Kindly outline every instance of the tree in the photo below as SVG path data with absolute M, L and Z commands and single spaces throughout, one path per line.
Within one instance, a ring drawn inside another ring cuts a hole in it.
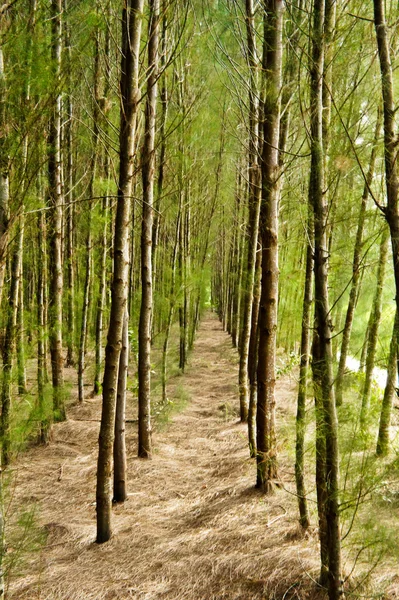
M 263 122 L 263 145 L 261 162 L 262 180 L 262 196 L 260 212 L 260 234 L 262 241 L 262 277 L 259 319 L 259 340 L 257 378 L 257 486 L 267 492 L 271 491 L 273 483 L 277 476 L 276 438 L 275 429 L 275 369 L 276 347 L 278 291 L 278 198 L 279 157 L 278 153 L 280 117 L 280 97 L 282 81 L 282 40 L 283 2 L 279 0 L 265 1 L 263 53 L 263 66 L 266 90 L 262 116 Z
M 97 514 L 97 543 L 107 542 L 111 536 L 112 461 L 114 441 L 117 382 L 127 299 L 129 253 L 128 239 L 130 220 L 131 192 L 134 156 L 136 149 L 136 130 L 137 114 L 140 97 L 138 81 L 139 71 L 139 51 L 140 47 L 143 0 L 131 0 L 123 10 L 122 19 L 122 52 L 120 88 L 121 92 L 121 119 L 119 156 L 120 160 L 118 192 L 114 239 L 114 264 L 110 321 L 107 340 L 103 386 L 103 396 L 98 459 L 96 500 Z
M 148 32 L 148 62 L 147 95 L 145 114 L 145 128 L 142 155 L 143 206 L 141 244 L 141 268 L 142 290 L 139 330 L 139 436 L 138 455 L 142 458 L 151 458 L 151 417 L 150 400 L 151 392 L 150 388 L 151 366 L 151 330 L 153 302 L 152 297 L 152 254 L 153 216 L 154 177 L 155 157 L 155 136 L 159 47 L 159 0 L 150 0 L 150 10 Z

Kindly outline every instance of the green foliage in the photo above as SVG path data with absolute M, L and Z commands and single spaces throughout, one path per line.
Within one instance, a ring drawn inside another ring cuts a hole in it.
M 171 397 L 167 399 L 166 403 L 159 401 L 153 404 L 152 415 L 155 420 L 156 429 L 161 430 L 169 424 L 174 414 L 176 414 L 184 410 L 190 401 L 190 395 L 182 383 L 178 383 L 175 388 Z

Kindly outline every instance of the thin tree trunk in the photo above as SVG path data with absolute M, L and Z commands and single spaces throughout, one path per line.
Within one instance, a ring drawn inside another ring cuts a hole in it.
M 12 260 L 11 275 L 11 279 L 8 302 L 7 321 L 6 329 L 3 348 L 3 374 L 1 403 L 2 409 L 1 417 L 2 465 L 5 467 L 9 465 L 11 457 L 11 440 L 10 419 L 12 395 L 12 365 L 16 348 L 16 335 L 18 304 L 20 280 L 20 271 L 22 248 L 22 239 L 18 232 L 17 241 Z
M 167 41 L 168 19 L 166 8 L 168 3 L 164 0 L 162 3 L 162 28 L 160 44 L 160 70 L 162 74 L 162 83 L 160 93 L 161 114 L 159 135 L 160 141 L 156 197 L 154 221 L 153 224 L 152 245 L 153 283 L 155 284 L 157 269 L 157 251 L 160 223 L 160 209 L 163 190 L 166 155 L 166 137 L 165 133 L 168 110 L 168 92 L 166 68 L 167 52 Z
M 115 426 L 117 381 L 122 343 L 122 336 L 127 300 L 129 257 L 129 242 L 131 194 L 136 137 L 136 124 L 140 91 L 138 85 L 139 61 L 143 0 L 130 0 L 122 14 L 122 43 L 121 96 L 120 165 L 114 243 L 114 265 L 112 289 L 111 311 L 106 350 L 103 389 L 103 397 L 99 444 L 96 497 L 97 515 L 97 543 L 103 543 L 110 539 L 112 532 L 111 526 L 112 466 Z
M 108 207 L 108 198 L 104 196 L 102 212 L 104 222 L 101 243 L 100 286 L 97 305 L 96 321 L 95 362 L 94 388 L 93 391 L 94 395 L 98 395 L 101 391 L 101 367 L 103 356 L 103 321 L 106 298 L 107 282 L 107 263 L 108 221 L 109 208 Z
M 278 194 L 279 156 L 278 152 L 280 117 L 280 95 L 281 89 L 283 2 L 279 0 L 268 0 L 265 4 L 264 27 L 264 48 L 263 67 L 266 74 L 266 92 L 263 110 L 264 128 L 264 137 L 261 166 L 262 172 L 262 200 L 260 216 L 260 233 L 262 241 L 262 276 L 259 318 L 259 338 L 257 380 L 258 392 L 257 405 L 257 486 L 266 492 L 271 492 L 273 481 L 277 479 L 277 458 L 275 424 L 275 387 L 276 375 L 275 371 L 278 293 Z
M 115 434 L 113 455 L 114 459 L 114 475 L 113 498 L 113 502 L 124 502 L 127 498 L 126 446 L 125 439 L 126 392 L 128 367 L 129 361 L 129 344 L 128 329 L 129 317 L 126 310 L 124 320 L 122 338 L 122 345 L 119 364 L 118 375 L 115 428 Z
M 9 161 L 7 136 L 1 134 L 0 139 L 0 306 L 2 299 L 5 272 L 9 230 Z M 5 75 L 3 51 L 0 46 L 0 128 L 3 132 L 7 130 L 6 125 L 7 120 L 6 107 L 6 79 Z
M 329 600 L 338 600 L 343 597 L 339 508 L 339 459 L 336 409 L 333 388 L 333 362 L 331 342 L 332 337 L 328 291 L 328 264 L 326 226 L 327 207 L 324 196 L 323 111 L 322 92 L 324 53 L 324 43 L 323 32 L 325 12 L 324 0 L 315 0 L 313 12 L 312 53 L 310 73 L 310 98 L 311 166 L 309 186 L 309 202 L 313 209 L 314 219 L 314 262 L 315 298 L 315 338 L 313 346 L 313 365 L 316 406 L 316 416 L 321 413 L 321 428 L 316 435 L 321 441 L 325 438 L 325 465 L 324 478 L 326 489 L 324 508 L 327 527 L 328 577 Z M 321 581 L 325 580 L 325 557 L 322 546 L 321 559 Z M 319 476 L 323 481 L 323 472 Z M 321 536 L 321 547 L 324 542 Z
M 66 106 L 65 141 L 66 166 L 65 181 L 66 217 L 66 240 L 65 257 L 67 272 L 67 308 L 66 312 L 67 330 L 66 342 L 67 346 L 66 366 L 72 368 L 75 364 L 74 348 L 75 340 L 75 298 L 74 289 L 75 281 L 73 252 L 74 252 L 73 234 L 74 230 L 73 179 L 73 172 L 74 168 L 73 159 L 73 112 L 72 89 L 72 64 L 71 51 L 70 26 L 67 17 L 65 20 L 65 51 L 67 63 L 67 84 L 68 88 L 65 102 Z M 63 0 L 64 4 L 64 11 L 68 16 L 68 0 Z
M 17 316 L 16 342 L 17 356 L 18 382 L 18 391 L 19 395 L 23 395 L 27 393 L 26 382 L 25 346 L 24 310 L 23 259 L 24 237 L 24 216 L 21 214 L 20 221 L 19 236 L 21 239 L 16 243 L 21 247 L 20 264 L 20 275 L 19 296 Z
M 249 394 L 248 419 L 248 438 L 250 454 L 251 458 L 255 458 L 257 454 L 256 431 L 257 393 L 257 369 L 258 355 L 259 333 L 258 323 L 261 289 L 261 264 L 262 256 L 261 247 L 256 251 L 255 264 L 255 268 L 252 303 L 251 316 L 251 326 L 248 353 L 248 370 Z
M 376 451 L 377 456 L 385 456 L 389 453 L 391 413 L 392 411 L 393 400 L 395 396 L 397 380 L 397 366 L 399 319 L 399 314 L 396 310 L 395 315 L 387 368 L 387 379 L 382 404 L 380 417 L 378 437 Z
M 178 249 L 180 230 L 181 216 L 181 212 L 180 210 L 177 218 L 175 242 L 173 250 L 171 270 L 172 269 L 170 289 L 170 304 L 168 318 L 163 347 L 162 362 L 162 400 L 165 404 L 167 400 L 167 392 L 166 388 L 167 378 L 167 357 L 169 340 L 171 327 L 173 322 L 173 318 L 175 306 L 175 296 L 176 292 L 175 288 L 176 274 L 176 266 Z
M 354 248 L 352 272 L 352 279 L 341 346 L 339 364 L 335 383 L 336 401 L 337 406 L 342 405 L 343 395 L 343 384 L 351 334 L 356 304 L 360 287 L 362 241 L 365 221 L 367 202 L 368 196 L 374 173 L 377 153 L 377 145 L 381 127 L 381 114 L 379 110 L 376 123 L 373 146 L 370 158 L 369 167 L 361 201 L 361 205 L 359 213 L 355 244 Z
M 108 233 L 109 223 L 109 200 L 107 194 L 103 199 L 102 208 L 103 227 L 100 240 L 101 248 L 101 264 L 100 286 L 97 304 L 95 342 L 95 369 L 93 393 L 95 395 L 100 394 L 102 389 L 101 382 L 101 376 L 103 356 L 103 327 L 104 313 L 106 302 L 107 280 Z M 104 97 L 106 103 L 109 95 L 111 82 L 110 61 L 110 29 L 107 28 L 105 39 L 105 70 Z M 104 163 L 104 177 L 108 182 L 110 175 L 110 159 L 108 151 L 106 151 Z M 107 118 L 103 126 L 107 134 L 109 134 L 109 122 Z M 133 224 L 132 239 L 134 242 L 134 202 L 133 205 Z M 108 3 L 108 15 L 111 9 L 111 3 Z M 131 253 L 131 262 L 134 258 L 134 253 Z M 107 182 L 107 193 L 108 195 L 108 184 Z
M 38 439 L 39 443 L 47 443 L 48 425 L 47 418 L 45 414 L 45 403 L 44 388 L 46 381 L 46 361 L 44 340 L 46 336 L 45 315 L 45 275 L 47 267 L 46 246 L 45 221 L 43 210 L 38 213 L 38 264 L 37 295 L 37 370 L 38 396 L 38 405 L 40 426 Z
M 66 420 L 66 415 L 63 394 L 64 377 L 63 372 L 62 316 L 63 273 L 62 264 L 62 208 L 63 204 L 62 183 L 61 140 L 61 97 L 60 88 L 61 50 L 61 19 L 62 9 L 61 0 L 51 0 L 52 32 L 52 61 L 55 95 L 50 122 L 48 141 L 48 166 L 50 203 L 51 209 L 48 213 L 49 217 L 50 264 L 49 325 L 49 336 L 52 372 L 54 420 L 59 421 Z
M 138 374 L 139 388 L 138 392 L 139 412 L 139 431 L 138 456 L 142 458 L 151 458 L 152 449 L 151 438 L 151 392 L 150 388 L 151 368 L 151 335 L 153 300 L 152 293 L 152 244 L 155 146 L 156 107 L 157 99 L 159 16 L 159 0 L 150 0 L 150 5 L 148 55 L 148 64 L 147 97 L 145 115 L 145 129 L 142 159 L 143 205 L 141 244 L 141 264 L 142 294 L 139 327 L 139 357 Z
M 296 489 L 298 500 L 301 527 L 305 530 L 310 526 L 310 520 L 307 502 L 304 472 L 306 411 L 307 386 L 309 366 L 309 362 L 311 351 L 311 329 L 313 270 L 313 250 L 312 246 L 313 230 L 313 221 L 309 207 L 306 250 L 306 265 L 302 317 L 300 355 L 299 382 L 297 404 L 296 427 L 296 454 L 295 469 Z
M 380 66 L 383 103 L 384 133 L 384 145 L 387 205 L 384 210 L 385 216 L 390 229 L 394 271 L 396 291 L 396 306 L 399 311 L 399 205 L 398 201 L 399 195 L 399 174 L 398 145 L 395 118 L 397 110 L 394 98 L 394 86 L 391 55 L 390 40 L 391 36 L 385 18 L 384 0 L 374 0 L 374 21 Z
M 81 328 L 78 361 L 78 396 L 79 402 L 83 402 L 84 398 L 84 380 L 85 360 L 87 349 L 88 327 L 89 308 L 91 303 L 92 277 L 92 216 L 94 192 L 94 183 L 96 174 L 98 146 L 99 124 L 99 81 L 100 77 L 99 42 L 99 32 L 96 30 L 95 39 L 94 72 L 93 123 L 92 154 L 90 168 L 90 175 L 87 230 L 86 245 L 86 269 L 83 302 Z
M 382 314 L 382 298 L 385 275 L 385 271 L 389 245 L 389 230 L 385 228 L 382 235 L 380 246 L 380 250 L 377 274 L 377 278 L 376 289 L 373 301 L 368 329 L 367 351 L 366 358 L 366 368 L 364 385 L 362 393 L 362 404 L 360 418 L 362 425 L 364 425 L 369 412 L 372 388 L 373 376 L 378 337 L 378 332 Z

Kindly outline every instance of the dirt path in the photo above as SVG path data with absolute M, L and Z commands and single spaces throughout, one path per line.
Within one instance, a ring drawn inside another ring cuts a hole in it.
M 37 505 L 37 521 L 47 534 L 47 542 L 41 550 L 30 555 L 21 575 L 17 577 L 18 565 L 14 570 L 10 588 L 10 599 L 49 600 L 171 599 L 203 600 L 277 598 L 309 598 L 309 578 L 305 572 L 317 566 L 317 552 L 313 542 L 297 539 L 295 500 L 290 494 L 280 491 L 271 498 L 262 497 L 254 489 L 254 464 L 248 457 L 245 426 L 238 423 L 233 409 L 237 404 L 237 357 L 214 315 L 208 315 L 201 327 L 187 373 L 176 379 L 176 392 L 188 397 L 187 407 L 173 418 L 173 422 L 154 436 L 155 452 L 152 462 L 136 459 L 135 425 L 128 425 L 128 444 L 129 498 L 126 504 L 114 507 L 114 536 L 110 542 L 101 546 L 95 545 L 95 478 L 100 406 L 99 399 L 85 402 L 84 406 L 71 409 L 68 422 L 56 426 L 53 443 L 48 448 L 32 448 L 18 461 L 11 513 L 17 507 Z M 295 383 L 287 377 L 279 385 L 281 405 L 294 399 Z M 282 459 L 280 465 L 283 481 L 292 481 L 292 460 Z

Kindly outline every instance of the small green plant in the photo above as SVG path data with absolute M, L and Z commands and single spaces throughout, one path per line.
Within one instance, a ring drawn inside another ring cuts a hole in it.
M 160 401 L 154 404 L 152 414 L 155 420 L 156 426 L 159 430 L 169 424 L 173 415 L 184 410 L 190 400 L 190 396 L 188 392 L 182 384 L 178 384 L 173 394 L 173 397 L 169 398 L 164 402 Z

